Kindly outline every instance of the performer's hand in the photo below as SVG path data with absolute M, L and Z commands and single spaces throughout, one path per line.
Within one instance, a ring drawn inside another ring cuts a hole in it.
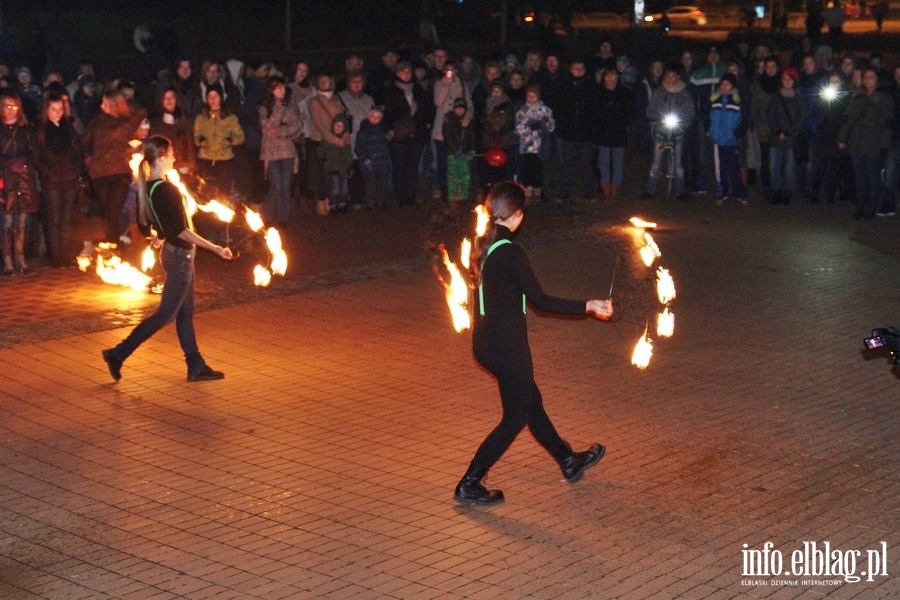
M 225 260 L 229 261 L 233 259 L 233 254 L 231 248 L 226 247 L 217 246 L 215 252 L 219 257 Z
M 613 314 L 613 304 L 611 299 L 603 300 L 593 299 L 586 302 L 586 312 L 593 314 L 596 317 L 603 320 L 608 320 L 612 318 Z

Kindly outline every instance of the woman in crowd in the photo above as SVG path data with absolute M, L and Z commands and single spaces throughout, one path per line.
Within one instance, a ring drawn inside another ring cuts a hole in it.
M 72 216 L 79 188 L 79 179 L 83 166 L 83 152 L 81 140 L 70 119 L 65 113 L 65 103 L 62 94 L 52 92 L 47 94 L 40 124 L 37 131 L 36 162 L 46 208 L 48 224 L 46 239 L 49 258 L 54 267 L 61 268 L 71 265 L 77 250 L 72 247 Z
M 477 287 L 477 308 L 473 332 L 473 349 L 477 361 L 497 379 L 503 408 L 501 421 L 480 445 L 468 469 L 456 487 L 454 498 L 463 503 L 495 504 L 504 501 L 503 491 L 486 488 L 481 481 L 526 425 L 544 448 L 557 460 L 566 479 L 576 483 L 587 469 L 603 457 L 606 448 L 597 443 L 584 452 L 575 452 L 559 435 L 544 409 L 541 394 L 535 382 L 525 319 L 525 298 L 542 311 L 570 314 L 592 314 L 602 319 L 611 319 L 613 308 L 610 300 L 570 300 L 546 295 L 534 275 L 525 252 L 511 239 L 523 221 L 525 206 L 525 192 L 518 184 L 506 181 L 492 186 L 486 205 L 490 218 L 487 233 L 477 241 L 469 272 Z
M 142 116 L 135 113 L 121 90 L 114 89 L 105 92 L 101 105 L 101 111 L 90 124 L 83 138 L 85 157 L 95 197 L 100 205 L 105 222 L 105 241 L 116 243 L 124 232 L 121 228 L 120 218 L 131 179 L 131 169 L 128 162 L 131 152 L 129 142 L 137 137 Z
M 629 89 L 620 84 L 620 74 L 617 69 L 604 69 L 602 77 L 602 82 L 597 95 L 597 111 L 593 123 L 592 138 L 598 149 L 597 158 L 603 195 L 606 200 L 614 200 L 623 181 L 623 168 L 628 126 L 633 122 L 635 113 L 633 95 Z
M 845 119 L 838 136 L 839 147 L 848 152 L 851 160 L 855 179 L 855 188 L 857 207 L 854 218 L 873 218 L 878 208 L 884 188 L 881 178 L 881 169 L 882 155 L 886 153 L 891 137 L 894 108 L 892 98 L 878 89 L 878 72 L 873 68 L 866 68 L 863 72 L 861 89 L 852 97 L 847 107 Z
M 301 128 L 300 114 L 296 104 L 292 101 L 284 77 L 274 76 L 269 78 L 267 91 L 258 105 L 259 124 L 262 135 L 260 156 L 269 185 L 264 208 L 264 215 L 267 222 L 276 225 L 286 225 L 290 218 L 291 200 L 291 183 L 299 165 L 294 139 L 300 134 Z
M 2 275 L 10 275 L 17 271 L 23 275 L 30 272 L 26 262 L 25 249 L 26 219 L 40 208 L 34 165 L 34 146 L 33 131 L 25 114 L 21 98 L 12 89 L 5 89 L 0 94 L 0 171 L 4 184 L 0 197 L 2 208 L 2 227 L 0 243 L 4 261 Z
M 506 87 L 499 81 L 495 81 L 490 88 L 490 94 L 485 103 L 485 111 L 481 128 L 483 135 L 482 143 L 484 151 L 496 148 L 501 148 L 505 150 L 508 158 L 513 152 L 519 151 L 514 130 L 516 110 L 514 106 L 506 92 Z M 495 166 L 488 165 L 484 167 L 482 185 L 486 186 L 497 182 L 503 179 L 510 179 L 514 174 L 512 161 L 507 160 L 507 165 Z
M 292 77 L 288 85 L 292 102 L 297 106 L 300 122 L 300 132 L 295 139 L 295 146 L 298 158 L 298 170 L 294 188 L 294 197 L 299 200 L 301 198 L 311 198 L 313 195 L 310 178 L 317 177 L 309 171 L 314 164 L 308 157 L 306 142 L 310 135 L 309 101 L 317 93 L 310 77 L 310 66 L 305 60 L 300 60 L 295 63 Z
M 198 148 L 198 164 L 200 172 L 223 196 L 229 196 L 233 190 L 235 177 L 233 148 L 244 143 L 244 132 L 239 123 L 237 115 L 233 114 L 223 100 L 223 89 L 217 85 L 210 85 L 206 92 L 206 104 L 195 118 L 193 132 L 195 144 Z
M 196 149 L 193 138 L 193 121 L 185 112 L 176 89 L 170 87 L 165 89 L 160 98 L 159 103 L 150 119 L 150 134 L 165 137 L 171 141 L 178 157 L 177 169 L 183 174 L 194 171 L 196 167 Z
M 158 236 L 152 241 L 156 245 L 162 244 L 160 255 L 166 278 L 159 307 L 155 313 L 145 319 L 117 346 L 101 351 L 113 380 L 121 380 L 121 369 L 124 362 L 141 344 L 169 322 L 175 320 L 177 335 L 187 363 L 187 378 L 189 382 L 221 379 L 225 375 L 208 367 L 198 349 L 193 323 L 194 297 L 194 262 L 197 246 L 210 251 L 227 261 L 232 259 L 231 249 L 216 245 L 197 234 L 185 209 L 185 199 L 174 185 L 166 180 L 166 173 L 175 166 L 174 148 L 166 138 L 154 136 L 147 139 L 143 145 L 144 157 L 139 167 L 138 180 L 138 222 L 146 232 L 151 226 Z
M 772 204 L 789 204 L 796 181 L 795 144 L 799 133 L 806 123 L 807 111 L 806 101 L 795 89 L 800 76 L 795 68 L 787 68 L 781 74 L 781 89 L 770 101 L 767 113 L 767 118 L 770 134 L 769 170 L 772 189 Z

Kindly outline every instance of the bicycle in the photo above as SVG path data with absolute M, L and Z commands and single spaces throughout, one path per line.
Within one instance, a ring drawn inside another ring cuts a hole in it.
M 666 180 L 666 192 L 665 196 L 666 200 L 671 200 L 675 175 L 675 137 L 679 129 L 680 119 L 674 114 L 669 113 L 663 117 L 660 124 L 664 133 L 663 139 L 657 143 L 659 147 L 661 155 L 661 166 L 663 166 L 663 175 Z

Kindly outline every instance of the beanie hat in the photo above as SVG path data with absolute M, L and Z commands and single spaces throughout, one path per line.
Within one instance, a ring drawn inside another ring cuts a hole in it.
M 795 83 L 799 80 L 799 73 L 797 69 L 793 67 L 789 67 L 783 70 L 783 75 L 789 76 L 792 80 L 793 79 Z

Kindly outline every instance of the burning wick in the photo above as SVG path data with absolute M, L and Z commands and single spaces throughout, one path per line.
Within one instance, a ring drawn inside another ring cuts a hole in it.
M 667 304 L 677 296 L 673 279 L 666 268 L 659 267 L 657 271 L 657 291 L 660 303 L 663 305 Z
M 658 246 L 651 235 L 645 232 L 644 237 L 645 245 L 640 250 L 640 254 L 645 266 L 650 267 L 656 259 L 662 256 Z
M 669 311 L 668 307 L 666 307 L 663 312 L 658 315 L 657 324 L 657 336 L 669 338 L 674 335 L 674 314 Z
M 635 346 L 632 354 L 631 363 L 639 369 L 646 369 L 649 365 L 653 349 L 652 341 L 647 338 L 647 327 L 645 327 L 645 331 Z
M 475 206 L 474 212 L 477 214 L 476 229 L 475 227 L 476 238 L 484 236 L 489 222 L 489 216 L 486 207 L 482 204 Z
M 655 229 L 658 225 L 654 222 L 650 222 L 646 221 L 639 217 L 633 217 L 628 220 L 635 227 L 641 229 Z

